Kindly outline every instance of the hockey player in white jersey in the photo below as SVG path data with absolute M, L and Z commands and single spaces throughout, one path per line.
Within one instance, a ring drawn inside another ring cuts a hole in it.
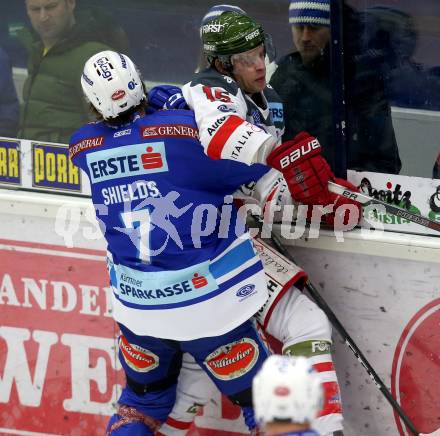
M 266 158 L 278 142 L 282 133 L 282 104 L 277 94 L 266 86 L 265 71 L 265 36 L 262 28 L 245 15 L 238 12 L 225 12 L 217 18 L 202 26 L 202 35 L 204 52 L 212 66 L 198 73 L 191 82 L 185 85 L 182 90 L 186 101 L 195 113 L 202 143 L 208 156 L 214 159 L 231 159 L 249 164 L 257 162 L 267 164 Z M 232 61 L 236 62 L 233 68 Z
M 270 200 L 282 206 L 293 199 L 309 205 L 333 203 L 337 206 L 344 203 L 343 199 L 334 196 L 327 191 L 327 181 L 335 179 L 324 159 L 320 155 L 319 142 L 305 133 L 286 143 L 279 145 L 283 129 L 283 117 L 282 106 L 276 93 L 265 84 L 265 37 L 262 27 L 248 16 L 234 12 L 226 12 L 202 26 L 202 36 L 205 53 L 212 66 L 197 75 L 191 82 L 183 87 L 183 96 L 195 112 L 203 146 L 209 157 L 236 160 L 248 163 L 257 162 L 268 163 L 282 172 L 271 170 L 256 183 L 242 188 L 240 195 L 255 198 L 263 205 Z M 338 384 L 331 356 L 331 328 L 325 314 L 299 290 L 306 274 L 261 241 L 255 240 L 255 244 L 262 254 L 270 296 L 268 301 L 257 315 L 258 321 L 265 331 L 283 343 L 282 353 L 293 356 L 306 356 L 320 374 L 325 394 L 325 403 L 314 425 L 324 435 L 342 435 L 342 411 Z M 184 356 L 184 362 L 179 382 L 176 404 L 165 425 L 161 428 L 160 433 L 166 435 L 183 435 L 190 426 L 198 405 L 204 405 L 212 396 L 213 385 L 191 362 L 188 356 Z M 335 214 L 328 214 L 323 218 L 329 223 L 333 222 Z M 338 183 L 349 185 L 354 189 L 348 182 L 338 179 Z
M 281 137 L 284 131 L 283 107 L 279 96 L 266 82 L 266 65 L 265 61 L 267 38 L 261 25 L 245 14 L 234 11 L 226 11 L 202 26 L 201 33 L 204 53 L 210 66 L 194 76 L 193 80 L 182 87 L 183 96 L 190 108 L 194 110 L 202 144 L 207 155 L 213 159 L 227 159 L 248 164 L 259 163 L 267 165 L 281 172 L 293 199 L 306 205 L 333 205 L 334 213 L 323 213 L 323 221 L 332 225 L 340 205 L 352 204 L 355 209 L 355 203 L 329 192 L 328 181 L 336 179 L 326 161 L 321 155 L 321 147 L 317 139 L 302 131 L 294 138 L 281 144 Z M 350 189 L 356 189 L 345 180 L 337 179 L 338 183 L 350 185 Z M 269 177 L 280 177 L 279 173 L 271 171 Z M 353 215 L 353 222 L 358 217 Z
M 253 404 L 257 421 L 266 436 L 319 436 L 318 432 L 311 428 L 311 424 L 321 409 L 323 400 L 323 394 L 322 385 L 318 375 L 306 358 L 301 357 L 293 358 L 285 356 L 273 355 L 267 359 L 253 381 Z
M 269 294 L 269 299 L 255 317 L 258 324 L 268 333 L 282 343 L 282 353 L 289 356 L 304 356 L 315 369 L 321 381 L 325 394 L 323 406 L 313 425 L 322 435 L 342 435 L 342 410 L 338 383 L 331 355 L 331 327 L 324 313 L 306 296 L 300 291 L 307 278 L 306 273 L 281 255 L 259 238 L 254 240 L 254 246 L 259 253 L 264 265 Z M 184 353 L 182 367 L 178 382 L 176 401 L 174 407 L 165 424 L 161 427 L 159 435 L 174 436 L 184 436 L 191 425 L 197 412 L 212 399 L 218 397 L 215 385 L 211 381 L 199 368 L 190 355 Z

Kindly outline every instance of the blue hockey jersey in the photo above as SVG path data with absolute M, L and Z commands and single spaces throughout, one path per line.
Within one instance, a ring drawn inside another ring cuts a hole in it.
M 254 314 L 265 303 L 267 292 L 262 265 L 237 210 L 233 204 L 231 194 L 241 185 L 258 179 L 270 169 L 263 165 L 249 165 L 229 160 L 214 160 L 206 156 L 198 138 L 198 131 L 192 111 L 161 111 L 142 117 L 138 116 L 132 123 L 116 129 L 103 122 L 87 124 L 74 133 L 70 142 L 69 153 L 74 164 L 80 167 L 89 177 L 96 212 L 108 244 L 108 265 L 113 292 L 114 318 L 137 334 L 179 340 L 186 340 L 222 334 L 239 325 Z

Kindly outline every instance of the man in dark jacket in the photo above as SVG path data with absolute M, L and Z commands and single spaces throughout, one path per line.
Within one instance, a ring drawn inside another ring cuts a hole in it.
M 292 27 L 293 41 L 298 51 L 285 56 L 281 61 L 270 82 L 283 101 L 286 130 L 283 140 L 291 139 L 299 132 L 305 130 L 318 138 L 323 148 L 324 156 L 334 170 L 335 166 L 335 146 L 333 142 L 332 91 L 329 44 L 330 40 L 330 0 L 312 0 L 306 3 L 292 0 L 290 4 L 289 20 Z M 344 25 L 350 25 L 345 46 L 346 101 L 347 107 L 346 131 L 347 143 L 347 167 L 351 169 L 389 173 L 399 173 L 401 165 L 391 117 L 390 107 L 384 96 L 383 87 L 367 57 L 359 48 L 361 32 L 359 26 L 360 22 L 354 12 L 346 7 Z
M 28 70 L 29 75 L 25 83 L 23 92 L 24 106 L 22 111 L 19 137 L 28 139 L 67 143 L 72 132 L 89 120 L 88 106 L 83 99 L 79 80 L 85 61 L 98 52 L 109 49 L 116 38 L 109 39 L 109 28 L 113 33 L 120 31 L 120 27 L 114 30 L 114 23 L 100 23 L 92 13 L 85 20 L 75 16 L 75 0 L 25 0 L 28 15 L 35 33 L 27 36 L 27 47 L 29 51 Z M 125 51 L 127 47 L 114 47 Z

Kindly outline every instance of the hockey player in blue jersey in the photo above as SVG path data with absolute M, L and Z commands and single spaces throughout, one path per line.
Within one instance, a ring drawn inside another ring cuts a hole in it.
M 81 80 L 85 95 L 98 115 L 98 121 L 83 126 L 72 135 L 69 148 L 71 160 L 86 173 L 90 180 L 93 202 L 108 245 L 108 267 L 112 289 L 113 314 L 121 332 L 119 339 L 119 357 L 128 382 L 121 395 L 117 413 L 111 417 L 107 431 L 109 435 L 152 435 L 166 418 L 174 404 L 176 386 L 183 351 L 190 353 L 220 390 L 242 408 L 249 427 L 255 427 L 251 405 L 251 380 L 268 354 L 249 318 L 266 302 L 267 292 L 262 263 L 229 196 L 242 184 L 259 178 L 269 170 L 268 166 L 257 164 L 252 165 L 226 160 L 213 160 L 206 156 L 198 139 L 198 132 L 192 111 L 149 111 L 143 85 L 134 65 L 127 56 L 106 50 L 87 60 Z

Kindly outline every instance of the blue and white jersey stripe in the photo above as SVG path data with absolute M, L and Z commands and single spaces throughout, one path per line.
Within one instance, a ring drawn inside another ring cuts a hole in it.
M 187 306 L 215 297 L 231 287 L 262 270 L 262 263 L 249 238 L 238 238 L 222 253 L 211 261 L 207 261 L 182 269 L 170 271 L 141 271 L 122 265 L 114 264 L 109 255 L 108 266 L 115 296 L 120 302 L 128 307 L 144 310 L 150 310 L 169 309 Z
M 236 241 L 212 262 L 205 262 L 174 272 L 168 277 L 157 272 L 131 271 L 131 281 L 126 276 L 129 270 L 109 262 L 109 267 L 114 269 L 112 275 L 114 317 L 119 322 L 127 326 L 137 334 L 180 340 L 190 340 L 194 338 L 221 335 L 247 320 L 263 305 L 267 298 L 267 287 L 262 264 L 249 239 Z M 165 288 L 156 288 L 149 290 L 156 299 L 145 298 L 145 290 L 140 289 L 130 298 L 121 294 L 120 281 L 137 283 L 141 288 L 147 276 L 150 283 L 161 284 Z M 194 286 L 193 279 L 196 273 L 199 280 Z M 179 294 L 173 295 L 174 288 Z M 172 282 L 178 278 L 181 282 Z M 115 276 L 121 279 L 115 281 Z M 144 295 L 140 296 L 140 290 Z

